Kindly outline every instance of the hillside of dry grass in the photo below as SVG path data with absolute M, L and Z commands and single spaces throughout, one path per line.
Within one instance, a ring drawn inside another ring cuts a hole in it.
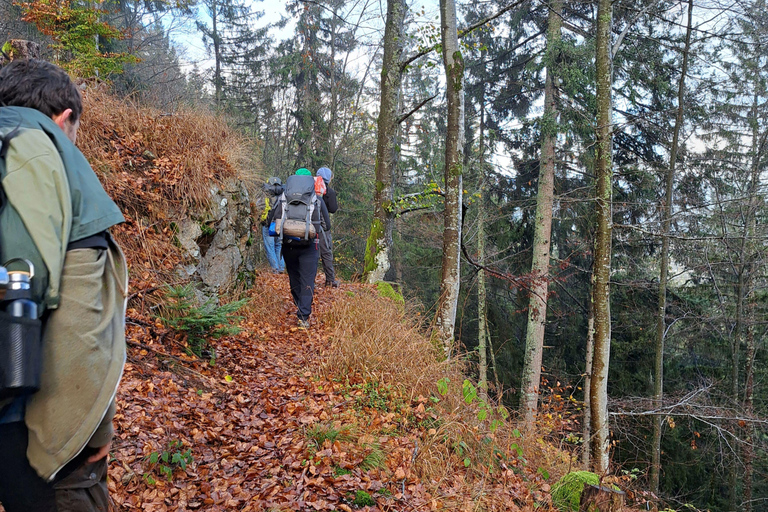
M 173 223 L 184 215 L 202 216 L 210 209 L 211 187 L 222 185 L 226 179 L 237 178 L 253 186 L 260 167 L 253 155 L 254 145 L 226 124 L 225 120 L 210 113 L 184 108 L 170 114 L 116 97 L 97 87 L 87 88 L 84 97 L 84 111 L 78 138 L 78 145 L 126 217 L 126 223 L 113 229 L 113 233 L 123 248 L 131 266 L 131 289 L 136 290 L 154 287 L 175 279 L 175 271 L 182 262 L 182 251 L 174 242 Z

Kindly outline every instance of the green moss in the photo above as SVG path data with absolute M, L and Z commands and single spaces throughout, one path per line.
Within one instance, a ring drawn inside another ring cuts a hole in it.
M 375 283 L 380 296 L 386 298 L 390 299 L 399 304 L 404 304 L 404 299 L 402 294 L 398 293 L 391 284 L 383 281 Z
M 384 190 L 385 184 L 381 181 L 377 180 L 375 184 L 376 192 L 379 193 Z
M 371 227 L 371 232 L 367 240 L 364 263 L 364 274 L 367 274 L 376 269 L 376 257 L 380 249 L 378 243 L 379 240 L 383 238 L 384 232 L 384 226 L 379 220 L 374 218 Z
M 552 488 L 551 493 L 553 505 L 563 512 L 572 511 L 578 511 L 580 502 L 581 494 L 585 485 L 599 485 L 599 476 L 594 473 L 586 471 L 576 471 L 564 475 Z
M 200 222 L 199 225 L 201 229 L 202 233 L 202 236 L 208 236 L 213 235 L 216 233 L 216 229 L 208 224 L 204 222 Z
M 579 510 L 581 494 L 585 485 L 591 485 L 595 486 L 600 485 L 600 479 L 597 474 L 586 471 L 576 471 L 565 475 L 555 484 L 552 486 L 551 493 L 553 505 L 563 512 L 571 511 L 575 512 Z M 621 490 L 615 485 L 610 485 L 615 491 Z
M 452 78 L 454 82 L 454 89 L 457 91 L 462 91 L 463 77 L 465 67 L 463 57 L 460 51 L 456 51 L 453 55 L 454 61 L 451 71 Z
M 556 115 L 553 111 L 548 111 L 542 116 L 541 121 L 541 133 L 543 137 L 546 136 L 555 137 L 558 132 L 558 127 L 557 122 Z
M 377 504 L 370 494 L 363 490 L 359 490 L 355 493 L 355 497 L 353 501 L 353 504 L 358 507 L 369 506 L 373 506 Z
M 348 469 L 340 467 L 341 466 L 334 466 L 334 476 L 339 477 L 339 476 L 348 475 L 352 473 L 352 471 Z

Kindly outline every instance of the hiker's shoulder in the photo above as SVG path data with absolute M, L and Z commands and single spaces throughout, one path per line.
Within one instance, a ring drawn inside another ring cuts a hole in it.
M 47 135 L 42 130 L 31 128 L 21 128 L 8 143 L 8 149 L 6 159 L 6 174 L 12 174 L 23 169 L 32 162 L 39 163 L 43 163 L 52 168 L 59 169 L 63 169 L 63 163 L 56 147 Z

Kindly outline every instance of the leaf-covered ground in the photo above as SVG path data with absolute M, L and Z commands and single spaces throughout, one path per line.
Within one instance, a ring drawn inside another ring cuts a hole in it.
M 326 344 L 322 323 L 317 318 L 339 290 L 317 289 L 312 330 L 297 329 L 292 305 L 288 307 L 287 275 L 266 275 L 259 276 L 280 292 L 284 300 L 267 322 L 245 318 L 241 335 L 216 341 L 217 357 L 213 366 L 186 355 L 174 336 L 159 323 L 132 316 L 139 313 L 130 310 L 128 323 L 129 358 L 118 394 L 117 432 L 110 469 L 110 488 L 114 500 L 121 508 L 154 511 L 177 510 L 348 510 L 366 501 L 364 491 L 385 508 L 388 501 L 418 509 L 425 507 L 426 494 L 418 482 L 406 478 L 414 446 L 406 437 L 384 436 L 366 440 L 367 434 L 357 435 L 354 443 L 342 441 L 348 437 L 318 446 L 311 433 L 323 434 L 323 424 L 333 432 L 332 419 L 342 417 L 345 408 L 359 403 L 349 394 L 357 391 L 339 382 L 327 382 L 319 364 Z M 364 470 L 358 467 L 373 448 L 389 454 L 383 466 Z M 393 415 L 374 409 L 366 412 L 374 429 L 387 426 Z M 180 462 L 188 452 L 193 460 L 183 471 Z
M 421 435 L 427 432 L 432 417 L 422 396 L 391 410 L 391 403 L 400 399 L 352 375 L 325 375 L 322 363 L 331 343 L 322 318 L 334 301 L 363 289 L 362 285 L 343 284 L 341 289 L 317 288 L 311 330 L 298 329 L 289 297 L 286 275 L 259 274 L 240 334 L 214 342 L 217 356 L 214 365 L 185 354 L 182 337 L 132 308 L 128 315 L 129 356 L 118 395 L 119 408 L 115 419 L 116 433 L 109 473 L 111 495 L 118 510 L 164 511 L 169 510 L 280 510 L 470 510 L 476 496 L 467 495 L 468 488 L 461 471 L 441 483 L 439 494 L 428 490 L 413 470 Z M 496 503 L 506 503 L 505 510 L 521 510 L 544 498 L 511 469 L 496 476 L 483 491 L 497 493 Z

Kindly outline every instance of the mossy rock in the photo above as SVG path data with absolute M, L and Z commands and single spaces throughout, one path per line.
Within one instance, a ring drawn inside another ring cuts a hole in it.
M 563 512 L 571 511 L 577 512 L 579 509 L 581 494 L 585 485 L 599 485 L 599 476 L 594 473 L 586 471 L 577 471 L 566 474 L 556 483 L 552 486 L 551 493 L 553 505 Z
M 404 304 L 404 299 L 402 295 L 396 291 L 391 284 L 383 281 L 376 282 L 376 284 L 379 295 L 383 297 L 388 298 L 399 304 Z

